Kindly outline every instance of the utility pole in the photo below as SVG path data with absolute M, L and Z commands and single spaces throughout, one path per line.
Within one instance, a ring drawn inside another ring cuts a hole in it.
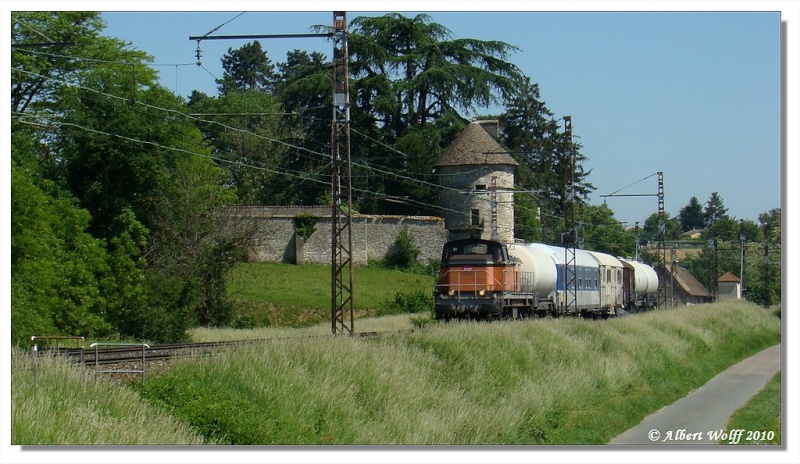
M 771 304 L 770 292 L 769 290 L 770 278 L 769 247 L 769 224 L 765 222 L 764 227 L 764 235 L 765 239 L 764 246 L 764 299 L 765 303 L 764 304 L 765 308 L 769 308 Z
M 745 244 L 744 223 L 744 219 L 740 219 L 740 258 L 740 273 L 739 277 L 740 281 L 740 298 L 744 299 L 745 290 L 744 283 L 744 277 L 745 255 Z
M 346 13 L 342 11 L 333 12 L 333 79 L 334 95 L 331 137 L 332 161 L 332 212 L 331 219 L 332 239 L 331 317 L 333 334 L 346 333 L 352 335 L 354 331 L 353 316 L 352 220 L 351 167 L 350 138 L 350 112 L 347 29 Z
M 673 241 L 671 249 L 671 266 L 670 271 L 671 303 L 671 307 L 675 307 L 675 276 L 677 264 L 677 254 L 676 245 Z
M 495 241 L 498 237 L 498 208 L 497 185 L 497 176 L 493 175 L 491 178 L 491 188 L 490 193 L 491 197 L 491 238 Z
M 274 39 L 281 38 L 309 38 L 314 37 L 333 39 L 333 112 L 331 126 L 331 163 L 332 167 L 331 186 L 332 200 L 331 227 L 331 321 L 333 334 L 346 333 L 350 335 L 354 333 L 353 318 L 353 296 L 352 241 L 351 230 L 352 226 L 351 164 L 350 149 L 350 112 L 347 31 L 346 13 L 342 11 L 333 11 L 333 26 L 330 33 L 291 34 L 227 35 L 211 36 L 219 27 L 202 36 L 192 36 L 188 39 L 197 41 L 198 46 L 196 54 L 198 67 L 201 65 L 200 41 L 205 40 Z
M 564 116 L 565 127 L 564 132 L 564 192 L 564 202 L 563 206 L 564 216 L 564 232 L 562 240 L 565 251 L 565 256 L 563 272 L 564 294 L 564 313 L 569 313 L 571 309 L 577 312 L 577 277 L 576 248 L 577 236 L 575 222 L 575 196 L 573 179 L 574 175 L 574 152 L 572 144 L 572 123 L 571 116 Z
M 656 194 L 617 194 L 621 189 L 609 194 L 600 196 L 604 198 L 611 197 L 648 197 L 656 196 L 658 200 L 657 225 L 657 260 L 656 267 L 659 279 L 657 294 L 657 307 L 662 308 L 666 306 L 667 299 L 666 278 L 667 273 L 666 264 L 666 254 L 665 231 L 666 227 L 665 210 L 665 201 L 664 180 L 662 170 L 658 172 L 636 182 L 637 183 L 647 179 L 657 174 L 658 179 L 658 188 Z M 637 260 L 638 258 L 638 244 L 637 246 Z
M 717 252 L 717 241 L 715 235 L 715 231 L 714 227 L 715 223 L 714 219 L 712 218 L 710 223 L 708 245 L 711 251 L 710 253 L 709 268 L 709 290 L 711 294 L 712 302 L 716 301 L 718 288 L 717 281 L 718 277 Z

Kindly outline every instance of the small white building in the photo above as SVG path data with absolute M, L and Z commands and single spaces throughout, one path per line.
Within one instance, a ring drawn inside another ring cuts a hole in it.
M 727 272 L 718 279 L 718 301 L 729 300 L 741 300 L 741 280 L 730 272 Z

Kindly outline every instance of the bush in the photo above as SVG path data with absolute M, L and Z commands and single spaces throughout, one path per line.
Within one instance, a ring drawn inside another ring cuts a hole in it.
M 410 291 L 404 292 L 400 291 L 396 292 L 393 298 L 386 304 L 387 310 L 380 315 L 406 313 L 420 313 L 433 310 L 433 298 L 430 293 L 420 289 Z
M 414 240 L 407 227 L 404 227 L 398 235 L 392 247 L 384 260 L 387 267 L 402 270 L 408 270 L 418 263 L 418 257 L 420 253 L 420 249 L 415 245 Z
M 297 235 L 301 236 L 304 240 L 308 240 L 312 234 L 316 231 L 316 225 L 319 219 L 315 216 L 310 214 L 302 214 L 294 217 L 294 225 Z

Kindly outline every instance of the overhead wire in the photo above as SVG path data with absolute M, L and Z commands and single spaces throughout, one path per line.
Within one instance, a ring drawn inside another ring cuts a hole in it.
M 194 120 L 218 125 L 224 128 L 280 144 L 297 151 L 296 155 L 303 156 L 313 155 L 330 160 L 331 154 L 316 151 L 288 143 L 281 140 L 258 134 L 248 130 L 235 127 L 217 121 L 202 119 L 195 115 L 153 105 L 137 100 L 133 104 Z M 406 182 L 410 182 L 427 189 L 432 192 L 441 191 L 448 191 L 460 194 L 475 195 L 470 191 L 444 186 L 367 164 L 356 162 L 351 165 Z M 377 192 L 356 188 L 352 191 L 368 194 L 370 198 L 387 199 L 395 202 L 408 204 L 436 211 L 456 213 L 460 215 L 468 215 L 468 213 L 438 205 L 427 203 L 407 197 L 399 197 Z M 14 71 L 54 81 L 101 95 L 105 97 L 131 103 L 131 99 L 111 94 L 76 83 L 57 78 L 19 69 Z M 238 161 L 228 160 L 221 158 L 190 152 L 183 149 L 176 149 L 200 156 L 205 156 L 220 162 L 280 173 L 301 178 L 298 174 L 273 169 L 269 169 Z M 359 132 L 354 132 L 407 157 L 408 155 L 380 141 Z M 474 198 L 489 202 L 493 201 L 483 192 Z M 558 216 L 528 209 L 532 213 L 558 218 Z M 82 127 L 73 123 L 61 123 L 62 125 L 69 124 L 76 127 Z M 513 230 L 513 227 L 501 227 L 502 230 Z M 106 133 L 110 136 L 123 137 L 118 134 Z M 100 133 L 104 132 L 89 128 L 85 128 Z M 155 144 L 161 148 L 169 149 L 171 148 Z M 484 165 L 474 171 L 485 169 Z M 315 180 L 315 182 L 329 184 L 326 182 Z

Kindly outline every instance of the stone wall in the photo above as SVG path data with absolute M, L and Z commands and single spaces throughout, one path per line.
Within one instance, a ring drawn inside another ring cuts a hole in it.
M 292 208 L 274 207 L 249 207 L 236 209 L 232 214 L 244 221 L 253 221 L 257 229 L 248 254 L 248 259 L 252 261 L 269 261 L 278 262 L 331 264 L 331 228 L 329 207 Z M 369 260 L 378 260 L 384 258 L 392 247 L 401 231 L 406 228 L 414 239 L 414 244 L 421 250 L 419 258 L 423 263 L 440 259 L 442 248 L 447 238 L 443 218 L 424 216 L 359 215 L 353 215 L 352 221 L 353 265 L 366 265 Z M 294 217 L 303 214 L 310 214 L 317 217 L 316 230 L 306 241 L 295 234 Z

